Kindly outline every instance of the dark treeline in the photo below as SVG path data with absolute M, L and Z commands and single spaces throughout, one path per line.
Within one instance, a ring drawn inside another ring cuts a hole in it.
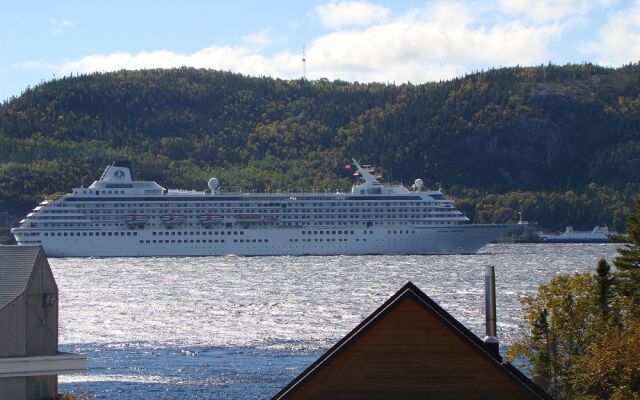
M 624 214 L 640 187 L 640 64 L 614 69 L 587 64 L 496 69 L 438 83 L 396 85 L 253 78 L 227 72 L 190 69 L 127 71 L 91 74 L 54 80 L 32 88 L 0 105 L 0 208 L 23 214 L 43 196 L 91 182 L 99 176 L 104 165 L 122 156 L 133 159 L 138 178 L 157 180 L 162 186 L 203 189 L 209 176 L 219 176 L 225 186 L 252 189 L 348 189 L 351 181 L 343 166 L 353 157 L 381 167 L 390 180 L 408 182 L 421 176 L 429 187 L 440 187 L 458 199 L 461 209 L 480 222 L 516 220 L 518 210 L 524 210 L 526 218 L 549 228 L 562 229 L 568 223 L 581 230 L 605 223 L 617 230 L 624 230 Z

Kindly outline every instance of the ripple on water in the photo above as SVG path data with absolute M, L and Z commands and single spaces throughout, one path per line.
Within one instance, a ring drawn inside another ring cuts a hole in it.
M 85 351 L 89 355 L 91 369 L 88 373 L 61 378 L 63 389 L 91 393 L 98 397 L 145 398 L 144 393 L 155 393 L 155 397 L 213 398 L 268 397 L 284 385 L 321 353 L 349 331 L 407 282 L 411 281 L 479 336 L 484 336 L 483 275 L 485 265 L 496 265 L 498 333 L 503 344 L 508 345 L 523 333 L 524 325 L 519 300 L 555 274 L 591 271 L 600 257 L 611 259 L 615 254 L 615 244 L 523 245 L 488 245 L 478 255 L 422 256 L 225 257 L 163 258 L 77 258 L 51 259 L 50 263 L 60 290 L 60 347 Z

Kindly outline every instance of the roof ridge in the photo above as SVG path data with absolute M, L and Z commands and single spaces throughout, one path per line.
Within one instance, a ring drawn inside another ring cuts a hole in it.
M 362 335 L 371 327 L 373 323 L 382 318 L 399 303 L 399 301 L 409 296 L 414 298 L 429 312 L 442 322 L 450 327 L 454 333 L 473 346 L 482 356 L 502 370 L 512 379 L 524 386 L 533 394 L 542 399 L 553 399 L 549 395 L 515 367 L 508 363 L 504 362 L 500 356 L 495 357 L 486 348 L 483 341 L 410 281 L 403 286 L 352 330 L 344 336 L 333 346 L 323 354 L 288 384 L 274 395 L 273 399 L 280 399 L 297 386 L 307 381 L 326 363 L 338 355 L 348 343 Z

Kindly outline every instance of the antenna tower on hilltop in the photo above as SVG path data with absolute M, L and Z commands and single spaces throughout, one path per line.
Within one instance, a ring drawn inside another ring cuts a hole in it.
M 303 46 L 302 53 L 303 74 L 303 79 L 307 80 L 306 79 L 306 46 Z

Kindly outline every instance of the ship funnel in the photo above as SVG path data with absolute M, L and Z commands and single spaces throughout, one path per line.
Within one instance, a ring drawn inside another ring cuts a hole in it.
M 499 358 L 499 342 L 497 338 L 496 309 L 495 278 L 494 266 L 486 266 L 484 275 L 485 287 L 485 306 L 486 328 L 486 335 L 484 338 L 485 347 L 494 357 Z

